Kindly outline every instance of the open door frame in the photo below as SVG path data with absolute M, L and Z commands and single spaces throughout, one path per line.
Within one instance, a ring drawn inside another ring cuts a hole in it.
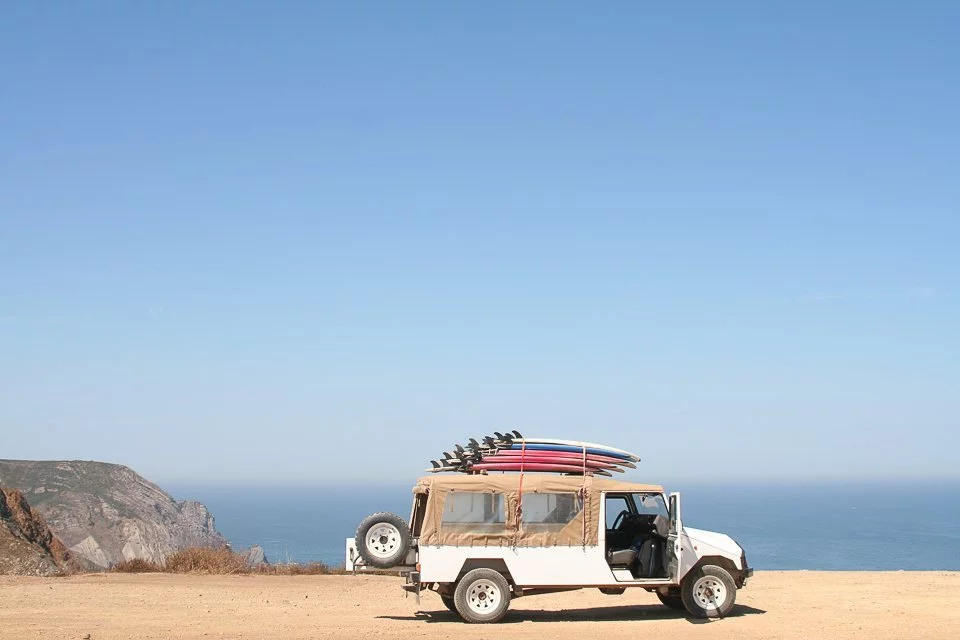
M 668 554 L 667 573 L 669 578 L 675 583 L 679 583 L 679 572 L 681 564 L 681 557 L 683 552 L 680 538 L 683 530 L 682 521 L 680 493 L 676 492 L 669 493 L 669 503 L 670 527 L 668 539 Z

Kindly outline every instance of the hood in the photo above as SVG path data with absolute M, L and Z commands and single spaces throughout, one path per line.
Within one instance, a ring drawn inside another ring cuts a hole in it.
M 727 535 L 715 532 L 687 527 L 684 527 L 684 531 L 692 541 L 708 545 L 733 557 L 739 558 L 743 551 L 741 547 L 732 538 Z

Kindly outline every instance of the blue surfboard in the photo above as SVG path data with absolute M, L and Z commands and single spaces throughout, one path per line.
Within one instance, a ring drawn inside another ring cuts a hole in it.
M 517 444 L 513 444 L 506 448 L 514 450 L 555 451 L 571 452 L 582 453 L 585 448 L 569 445 L 534 443 L 529 443 L 525 445 Z M 616 458 L 628 461 L 639 461 L 638 457 L 612 450 L 592 447 L 586 447 L 586 453 L 594 455 L 599 455 Z

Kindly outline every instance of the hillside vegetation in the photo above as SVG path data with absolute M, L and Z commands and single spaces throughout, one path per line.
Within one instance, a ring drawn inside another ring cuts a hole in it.
M 136 559 L 119 563 L 113 567 L 112 571 L 122 573 L 151 573 L 155 572 L 185 574 L 223 575 L 236 574 L 280 575 L 320 575 L 343 574 L 343 568 L 332 568 L 322 563 L 296 564 L 269 564 L 263 563 L 251 565 L 245 556 L 226 548 L 215 549 L 194 547 L 181 550 L 173 553 L 160 562 L 140 559 Z

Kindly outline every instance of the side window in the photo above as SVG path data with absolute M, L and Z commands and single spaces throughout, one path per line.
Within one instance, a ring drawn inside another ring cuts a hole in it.
M 658 515 L 669 517 L 668 510 L 662 495 L 658 494 L 635 494 L 635 503 L 639 514 Z
M 578 515 L 582 509 L 582 500 L 574 493 L 532 493 L 523 495 L 521 517 L 524 528 L 529 531 L 549 531 L 561 529 Z
M 427 495 L 421 493 L 415 495 L 414 503 L 410 525 L 411 531 L 413 536 L 418 537 L 421 533 L 423 522 L 425 515 L 427 499 Z
M 612 529 L 615 522 L 619 514 L 624 511 L 629 511 L 628 503 L 625 496 L 617 495 L 612 496 L 607 496 L 605 502 L 605 513 L 606 527 L 608 530 Z
M 506 512 L 504 495 L 491 493 L 452 491 L 446 495 L 441 525 L 444 530 L 485 533 L 494 533 L 506 530 Z

